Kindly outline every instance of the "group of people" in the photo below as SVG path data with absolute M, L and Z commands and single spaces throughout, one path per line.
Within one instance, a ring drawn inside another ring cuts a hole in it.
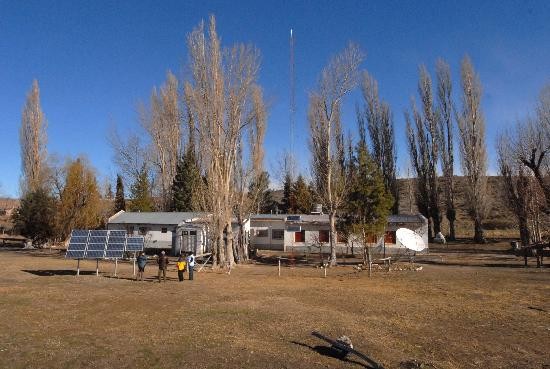
M 184 274 L 188 270 L 189 280 L 193 280 L 193 269 L 195 265 L 195 256 L 190 251 L 184 259 L 184 255 L 180 255 L 176 264 L 178 274 L 178 278 L 180 282 L 184 280 Z M 166 276 L 167 268 L 169 263 L 169 259 L 165 252 L 166 251 L 162 251 L 157 260 L 158 266 L 158 280 L 160 284 L 161 278 L 166 282 Z M 147 264 L 147 257 L 143 251 L 137 258 L 138 272 L 136 279 L 143 281 L 144 272 Z

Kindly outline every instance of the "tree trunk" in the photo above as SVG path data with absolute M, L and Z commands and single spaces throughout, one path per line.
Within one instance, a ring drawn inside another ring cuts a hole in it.
M 241 262 L 243 263 L 248 262 L 249 258 L 248 241 L 247 243 L 246 235 L 244 229 L 244 223 L 241 218 L 239 225 L 239 229 L 240 235 L 239 233 L 240 250 Z
M 336 266 L 337 262 L 336 251 L 336 215 L 335 211 L 331 211 L 329 214 L 330 230 L 330 251 L 331 255 L 330 260 L 330 266 Z
M 478 243 L 485 243 L 485 242 L 482 225 L 481 221 L 482 220 L 478 217 L 477 216 L 474 222 L 474 241 Z
M 520 238 L 523 246 L 530 244 L 530 233 L 528 225 L 528 221 L 526 217 L 524 216 L 518 216 L 519 230 L 520 234 Z
M 235 263 L 235 258 L 233 248 L 233 233 L 232 228 L 231 221 L 228 221 L 225 227 L 226 229 L 226 260 L 227 264 L 229 267 L 233 267 Z
M 452 209 L 448 209 L 447 212 L 447 218 L 449 222 L 449 234 L 448 238 L 451 242 L 456 240 L 455 223 L 456 217 L 456 212 L 454 208 Z
M 430 242 L 433 241 L 434 236 L 433 231 L 432 224 L 432 220 L 431 218 L 427 218 L 428 222 L 428 237 Z

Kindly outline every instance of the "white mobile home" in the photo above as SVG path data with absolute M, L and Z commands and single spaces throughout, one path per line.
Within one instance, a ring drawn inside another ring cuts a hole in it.
M 112 230 L 124 230 L 130 235 L 141 235 L 145 237 L 145 249 L 148 250 L 154 249 L 159 250 L 171 250 L 173 254 L 177 239 L 176 234 L 177 229 L 187 224 L 202 224 L 209 214 L 196 212 L 130 212 L 120 211 L 108 219 L 107 229 Z

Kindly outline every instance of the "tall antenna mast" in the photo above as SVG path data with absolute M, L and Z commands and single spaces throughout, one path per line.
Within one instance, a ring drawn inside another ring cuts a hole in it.
M 290 72 L 290 154 L 293 160 L 294 156 L 294 139 L 295 117 L 295 113 L 296 109 L 295 102 L 295 87 L 294 54 L 294 44 L 293 31 L 294 30 L 290 29 L 290 66 L 289 64 Z

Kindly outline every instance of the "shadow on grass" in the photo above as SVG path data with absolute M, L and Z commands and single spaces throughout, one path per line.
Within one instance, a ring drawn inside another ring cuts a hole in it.
M 323 346 L 319 345 L 313 346 L 300 342 L 295 341 L 291 341 L 291 343 L 300 346 L 307 348 L 321 355 L 337 359 L 341 361 L 356 364 L 361 366 L 365 368 L 373 368 L 361 362 L 349 359 L 339 351 L 334 349 L 330 346 Z
M 526 267 L 524 265 L 523 259 L 519 260 L 517 264 L 513 263 L 470 263 L 450 262 L 446 261 L 426 260 L 416 260 L 415 264 L 422 264 L 444 266 L 450 266 L 473 267 L 501 268 L 523 269 L 522 268 L 536 268 L 536 265 L 529 265 Z M 548 265 L 545 265 L 541 268 L 548 268 Z
M 24 272 L 39 276 L 61 276 L 72 275 L 76 276 L 77 271 L 73 269 L 71 270 L 21 270 Z M 95 275 L 95 271 L 84 271 L 80 270 L 80 275 Z
M 270 265 L 274 266 L 278 265 L 280 255 L 281 259 L 281 266 L 304 267 L 313 267 L 321 264 L 318 254 L 312 254 L 314 253 L 308 255 L 307 262 L 304 254 L 299 254 L 291 255 L 287 254 L 275 255 L 258 255 L 252 259 L 254 263 L 261 265 Z M 356 265 L 362 261 L 353 257 L 343 258 L 339 256 L 337 262 L 339 266 L 343 266 Z M 326 263 L 328 259 L 328 255 L 324 255 L 323 261 Z

